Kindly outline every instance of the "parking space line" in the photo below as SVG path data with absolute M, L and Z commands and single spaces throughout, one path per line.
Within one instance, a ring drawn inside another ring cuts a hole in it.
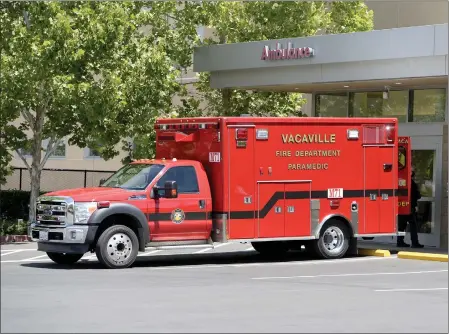
M 17 249 L 11 248 L 13 249 L 1 249 L 1 252 L 5 252 L 18 251 L 37 251 L 37 248 L 33 248 L 21 249 Z
M 93 255 L 89 255 L 85 257 L 84 257 L 80 260 L 84 261 L 88 261 L 92 259 L 96 258 L 96 254 L 94 253 Z
M 17 253 L 25 251 L 38 251 L 34 249 L 19 249 L 17 250 L 5 250 L 0 256 L 4 256 Z
M 29 261 L 33 262 L 46 261 L 50 261 L 46 254 L 45 255 L 41 255 L 36 257 L 26 259 L 16 260 L 9 260 L 3 261 L 2 259 L 1 263 L 16 263 L 29 262 Z M 45 257 L 47 258 L 42 258 Z
M 139 256 L 144 256 L 157 253 L 163 251 L 161 250 L 154 250 L 152 251 L 147 252 L 140 254 L 137 255 Z
M 204 253 L 210 250 L 215 250 L 215 249 L 226 245 L 230 245 L 232 243 L 222 243 L 217 245 L 212 248 L 208 248 L 202 249 L 193 253 L 194 254 Z
M 367 273 L 361 273 L 339 274 L 316 275 L 296 276 L 290 276 L 268 277 L 255 277 L 251 279 L 258 280 L 282 279 L 291 279 L 310 278 L 333 277 L 340 277 L 363 276 L 372 276 L 395 275 L 400 275 L 421 274 L 440 273 L 444 272 L 448 272 L 447 268 L 442 270 L 422 271 L 396 272 L 389 272 Z
M 375 290 L 373 291 L 380 292 L 398 292 L 417 291 L 433 291 L 448 290 L 447 286 L 446 288 L 442 287 L 444 288 L 419 288 L 401 289 L 385 289 Z
M 390 260 L 397 259 L 396 257 L 371 257 L 367 258 L 363 257 L 363 258 L 344 259 L 334 260 L 318 260 L 277 262 L 244 263 L 238 264 L 202 264 L 186 266 L 184 265 L 169 266 L 159 267 L 154 267 L 150 270 L 173 270 L 196 269 L 204 269 L 227 268 L 241 268 L 252 267 L 275 266 L 292 266 L 315 265 L 327 264 L 332 265 L 339 265 L 342 263 L 354 262 L 377 261 L 386 261 Z
M 2 253 L 1 256 L 4 256 L 20 252 L 22 252 L 22 250 L 13 250 L 15 251 L 11 251 L 6 253 Z
M 45 255 L 42 255 L 26 259 L 22 260 L 25 261 L 33 261 L 37 259 L 44 258 L 42 257 L 46 257 L 48 258 L 47 254 L 43 254 Z

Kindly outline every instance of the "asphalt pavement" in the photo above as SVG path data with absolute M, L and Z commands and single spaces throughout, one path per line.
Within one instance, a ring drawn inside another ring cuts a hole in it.
M 185 332 L 194 333 L 229 332 L 289 332 L 430 333 L 448 333 L 448 268 L 446 263 L 398 259 L 394 257 L 359 257 L 336 260 L 312 260 L 301 254 L 292 254 L 282 259 L 270 260 L 261 257 L 247 244 L 227 244 L 214 249 L 195 249 L 150 251 L 139 257 L 133 268 L 118 270 L 102 269 L 94 256 L 89 255 L 72 267 L 56 266 L 43 253 L 37 252 L 35 244 L 2 245 L 1 258 L 1 332 Z

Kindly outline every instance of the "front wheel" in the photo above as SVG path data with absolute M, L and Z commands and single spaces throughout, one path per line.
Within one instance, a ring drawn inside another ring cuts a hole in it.
M 63 253 L 47 252 L 47 256 L 54 262 L 58 264 L 66 265 L 70 265 L 75 263 L 82 258 L 84 254 L 75 254 Z
M 330 220 L 323 227 L 320 233 L 319 239 L 314 242 L 314 246 L 315 252 L 319 257 L 329 259 L 337 259 L 343 257 L 349 249 L 349 244 L 350 238 L 349 231 L 346 225 L 340 221 L 336 220 Z
M 106 229 L 99 238 L 96 245 L 96 254 L 98 259 L 101 264 L 108 268 L 115 269 L 126 268 L 131 266 L 137 258 L 139 243 L 136 234 L 128 227 L 121 225 L 115 225 Z

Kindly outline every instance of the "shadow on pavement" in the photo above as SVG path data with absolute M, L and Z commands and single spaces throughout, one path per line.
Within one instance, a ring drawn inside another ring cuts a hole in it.
M 243 252 L 232 252 L 212 254 L 184 254 L 162 255 L 151 255 L 138 257 L 132 267 L 147 267 L 151 268 L 162 267 L 187 266 L 216 265 L 239 264 L 268 263 L 291 262 L 317 260 L 304 252 L 290 252 L 283 256 L 275 257 L 271 257 L 263 256 L 255 252 L 241 251 Z M 62 265 L 58 265 L 54 263 L 46 263 L 38 262 L 21 264 L 23 267 L 70 270 L 95 269 L 103 268 L 98 261 L 83 262 L 82 260 L 71 266 Z M 319 260 L 322 261 L 333 261 L 331 260 Z M 351 256 L 354 257 L 362 257 L 360 256 Z

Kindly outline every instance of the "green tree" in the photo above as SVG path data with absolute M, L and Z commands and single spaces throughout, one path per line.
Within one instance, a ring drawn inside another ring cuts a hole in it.
M 173 96 L 183 89 L 178 82 L 179 68 L 188 67 L 191 61 L 192 48 L 195 44 L 196 33 L 194 25 L 180 26 L 168 19 L 178 12 L 176 2 L 4 2 L 0 3 L 1 49 L 1 144 L 0 148 L 2 176 L 6 173 L 10 157 L 9 150 L 16 150 L 31 176 L 30 221 L 35 218 L 35 202 L 40 190 L 41 171 L 47 160 L 63 138 L 68 138 L 70 144 L 99 150 L 103 158 L 108 159 L 118 154 L 116 147 L 125 138 L 133 138 L 142 134 L 153 134 L 153 119 L 158 115 L 170 115 Z M 29 163 L 22 150 L 30 152 L 32 156 Z M 43 148 L 43 142 L 47 138 L 48 144 Z M 23 119 L 20 124 L 13 123 L 19 119 Z
M 214 38 L 205 40 L 204 45 L 215 44 L 234 43 L 308 36 L 319 34 L 326 34 L 345 33 L 357 31 L 367 31 L 373 29 L 373 14 L 363 2 L 311 2 L 295 1 L 275 2 L 259 1 L 237 2 L 219 1 L 215 2 L 190 3 L 186 5 L 185 16 L 191 15 L 189 20 L 196 20 L 201 24 L 213 29 L 215 33 Z M 201 73 L 199 81 L 196 85 L 200 98 L 206 105 L 206 109 L 199 111 L 200 114 L 215 115 L 232 115 L 249 114 L 265 116 L 301 116 L 300 109 L 304 102 L 301 93 L 273 92 L 263 92 L 234 89 L 210 89 L 210 73 Z M 195 99 L 184 99 L 187 106 Z

